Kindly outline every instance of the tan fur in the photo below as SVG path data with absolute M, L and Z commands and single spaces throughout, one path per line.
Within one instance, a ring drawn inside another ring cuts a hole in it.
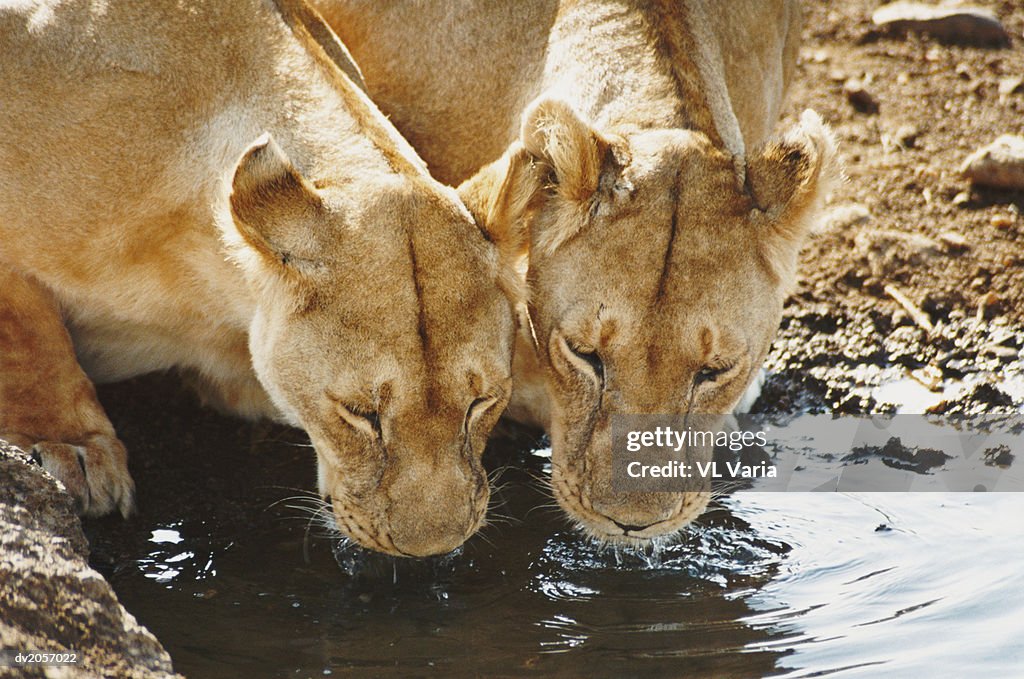
M 336 27 L 362 67 L 368 91 L 426 159 L 435 175 L 471 191 L 501 167 L 500 153 L 518 138 L 542 171 L 539 183 L 512 187 L 520 196 L 521 219 L 531 224 L 529 319 L 521 323 L 514 369 L 516 384 L 510 416 L 548 428 L 552 440 L 554 493 L 568 513 L 599 539 L 634 541 L 671 533 L 701 512 L 708 496 L 660 494 L 617 495 L 610 490 L 609 424 L 612 413 L 728 413 L 756 373 L 775 332 L 802 238 L 832 168 L 831 136 L 812 113 L 786 137 L 765 142 L 776 121 L 795 63 L 799 38 L 799 8 L 793 0 L 713 2 L 709 0 L 528 0 L 513 3 L 314 0 L 328 22 Z M 704 367 L 730 368 L 715 381 L 695 385 L 695 375 Z M 604 381 L 577 352 L 598 354 L 604 365 Z
M 320 487 L 342 532 L 365 546 L 394 554 L 421 555 L 450 551 L 483 522 L 489 491 L 480 460 L 486 437 L 508 399 L 514 322 L 507 284 L 524 239 L 517 221 L 491 233 L 478 227 L 456 193 L 429 177 L 421 160 L 348 76 L 337 40 L 299 0 L 93 2 L 25 3 L 0 9 L 0 79 L 5 83 L 4 115 L 0 117 L 0 435 L 34 449 L 92 515 L 131 509 L 133 489 L 122 447 L 95 396 L 91 380 L 112 380 L 176 367 L 215 404 L 249 417 L 269 416 L 305 428 L 317 451 Z

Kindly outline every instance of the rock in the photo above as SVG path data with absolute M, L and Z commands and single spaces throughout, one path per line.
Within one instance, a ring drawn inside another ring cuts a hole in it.
M 910 371 L 910 376 L 921 385 L 934 392 L 943 390 L 943 371 L 935 365 L 929 364 L 919 369 Z
M 14 676 L 109 677 L 144 678 L 174 676 L 171 659 L 154 636 L 120 605 L 112 589 L 99 573 L 88 566 L 88 546 L 70 496 L 60 488 L 57 482 L 20 450 L 0 440 L 0 649 L 78 653 L 76 665 L 44 668 L 34 675 L 19 669 Z
M 921 234 L 890 229 L 873 229 L 862 232 L 855 237 L 855 243 L 859 250 L 889 251 L 900 248 L 906 255 L 923 255 L 928 256 L 941 253 L 943 249 L 937 241 Z
M 942 42 L 949 43 L 1004 47 L 1010 45 L 1010 36 L 993 12 L 985 8 L 964 6 L 958 7 L 929 5 L 915 2 L 897 2 L 883 6 L 872 14 L 872 22 L 881 29 L 892 34 L 904 34 L 909 31 L 929 34 Z
M 968 242 L 963 236 L 953 231 L 945 231 L 939 235 L 939 240 L 952 250 L 963 250 L 968 248 Z
M 921 128 L 912 124 L 902 124 L 894 132 L 881 134 L 881 141 L 886 151 L 913 149 L 922 133 Z M 930 200 L 930 197 L 925 199 Z
M 979 297 L 977 310 L 976 321 L 984 321 L 987 316 L 989 309 L 996 306 L 1000 301 L 997 293 L 993 291 L 988 291 Z
M 870 114 L 877 113 L 879 109 L 879 104 L 876 98 L 866 88 L 866 84 L 858 78 L 851 78 L 844 83 L 843 90 L 849 102 L 858 112 Z
M 991 355 L 1003 360 L 1014 360 L 1019 357 L 1019 353 L 1016 348 L 993 344 L 989 344 L 981 347 L 981 353 Z
M 921 129 L 912 124 L 904 124 L 898 128 L 895 134 L 895 138 L 898 143 L 905 148 L 913 148 L 921 134 Z
M 829 55 L 827 51 L 823 49 L 819 49 L 811 53 L 810 56 L 811 60 L 817 63 L 824 63 L 829 61 Z
M 856 234 L 854 238 L 855 253 L 861 261 L 866 261 L 871 275 L 882 280 L 887 280 L 895 272 L 906 266 L 922 266 L 937 256 L 947 254 L 946 249 L 939 242 L 921 234 L 885 229 L 864 229 Z
M 1006 134 L 1001 136 L 992 143 L 977 150 L 966 159 L 961 168 L 961 173 L 974 184 L 1014 190 L 1024 190 L 1024 137 Z
M 844 230 L 868 222 L 872 216 L 870 212 L 865 206 L 858 204 L 844 204 L 833 207 L 826 212 L 815 231 L 820 233 Z
M 1001 101 L 1005 101 L 1011 95 L 1024 90 L 1024 77 L 1017 76 L 1002 78 L 998 84 L 998 91 Z
M 1013 226 L 1016 221 L 1014 216 L 1006 214 L 998 214 L 991 217 L 990 222 L 992 226 L 1002 229 L 1008 229 Z
M 963 191 L 956 194 L 951 201 L 953 205 L 957 206 L 961 206 L 966 204 L 970 202 L 971 198 L 970 192 Z

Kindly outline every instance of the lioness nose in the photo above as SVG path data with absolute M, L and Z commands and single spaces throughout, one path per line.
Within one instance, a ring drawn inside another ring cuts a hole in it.
M 486 503 L 486 495 L 478 498 L 479 492 L 467 476 L 458 469 L 441 469 L 433 468 L 410 469 L 389 489 L 390 505 L 388 509 L 388 533 L 395 548 L 407 556 L 421 557 L 448 553 L 458 547 L 474 532 L 481 517 L 477 511 L 480 502 Z
M 466 540 L 463 532 L 449 532 L 442 535 L 416 536 L 412 537 L 408 536 L 398 537 L 392 536 L 393 544 L 403 555 L 413 557 L 424 557 L 448 554 L 460 546 Z
M 670 493 L 617 493 L 605 495 L 595 495 L 590 498 L 592 508 L 627 532 L 634 532 L 646 529 L 655 524 L 671 519 L 679 508 L 678 494 Z
M 390 529 L 390 537 L 395 548 L 406 556 L 419 557 L 447 554 L 461 545 L 473 530 L 472 522 L 468 515 L 460 519 L 441 515 L 437 511 L 437 507 L 423 508 L 423 515 L 399 518 L 392 514 Z
M 613 520 L 613 523 L 620 528 L 625 532 L 639 532 L 644 530 L 648 528 L 651 524 L 643 525 L 639 525 L 623 524 Z

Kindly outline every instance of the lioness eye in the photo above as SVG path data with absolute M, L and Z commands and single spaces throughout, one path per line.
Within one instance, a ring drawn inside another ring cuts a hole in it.
M 694 375 L 694 382 L 695 386 L 700 385 L 704 383 L 717 381 L 719 378 L 730 370 L 732 366 L 716 367 L 708 366 L 704 366 Z
M 378 412 L 375 411 L 362 416 L 370 423 L 370 425 L 379 439 L 382 435 L 382 433 L 380 417 Z
M 605 372 L 604 365 L 597 351 L 584 349 L 576 345 L 569 343 L 568 345 L 573 354 L 588 364 L 595 374 L 603 383 L 605 376 Z
M 382 433 L 380 417 L 378 412 L 354 406 L 348 406 L 338 403 L 338 409 L 343 419 L 351 426 L 379 439 L 382 438 Z
M 497 396 L 485 396 L 476 399 L 471 403 L 467 409 L 464 424 L 464 432 L 468 434 L 473 420 L 484 413 L 499 400 Z

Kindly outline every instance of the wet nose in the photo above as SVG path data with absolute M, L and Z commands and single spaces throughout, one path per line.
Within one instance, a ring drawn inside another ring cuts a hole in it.
M 416 558 L 445 555 L 455 550 L 465 541 L 462 535 L 452 535 L 446 540 L 439 540 L 435 538 L 428 541 L 418 540 L 411 542 L 404 540 L 394 540 L 395 547 L 402 555 Z
M 612 520 L 613 523 L 620 528 L 625 532 L 638 532 L 642 531 L 646 529 L 653 524 L 640 525 L 626 524 L 622 524 L 617 521 Z
M 389 491 L 388 532 L 393 546 L 404 555 L 419 557 L 446 554 L 458 547 L 476 530 L 480 517 L 477 508 L 486 504 L 486 489 L 482 492 L 467 474 L 456 468 L 419 469 L 417 474 L 407 473 Z
M 592 509 L 602 515 L 624 531 L 629 532 L 639 532 L 661 522 L 671 519 L 676 512 L 679 505 L 679 498 L 677 494 L 669 493 L 615 493 L 606 495 L 590 497 Z
M 425 516 L 404 518 L 397 521 L 392 517 L 390 533 L 391 541 L 395 548 L 405 556 L 422 557 L 447 554 L 459 547 L 471 534 L 473 526 L 470 518 L 455 519 L 449 516 L 436 515 L 432 517 Z M 432 507 L 431 512 L 436 510 Z

